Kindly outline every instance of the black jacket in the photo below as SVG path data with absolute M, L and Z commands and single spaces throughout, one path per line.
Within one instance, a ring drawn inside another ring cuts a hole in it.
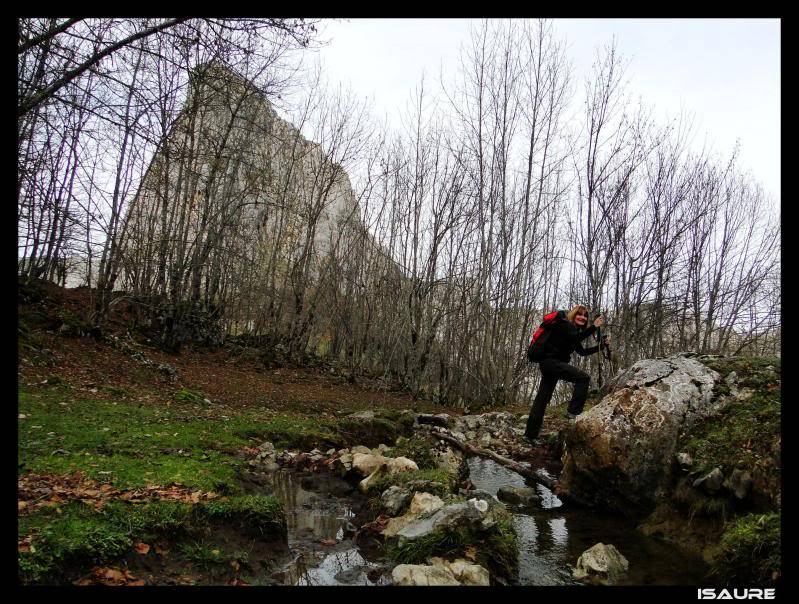
M 562 361 L 568 363 L 573 352 L 576 352 L 582 356 L 586 356 L 597 352 L 600 349 L 598 345 L 585 349 L 581 342 L 593 334 L 597 330 L 594 325 L 582 330 L 572 323 L 564 318 L 551 327 L 551 331 L 544 345 L 544 349 L 542 353 L 542 358 L 554 358 Z

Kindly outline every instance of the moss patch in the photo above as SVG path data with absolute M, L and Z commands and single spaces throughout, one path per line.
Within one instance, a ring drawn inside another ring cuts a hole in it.
M 718 466 L 726 473 L 737 467 L 751 470 L 762 490 L 778 492 L 780 480 L 780 440 L 781 388 L 779 359 L 726 358 L 704 361 L 708 366 L 725 376 L 734 371 L 738 374 L 738 387 L 752 388 L 752 395 L 744 400 L 734 399 L 717 415 L 694 424 L 681 437 L 680 449 L 689 452 L 694 460 L 694 469 L 699 473 L 707 472 Z

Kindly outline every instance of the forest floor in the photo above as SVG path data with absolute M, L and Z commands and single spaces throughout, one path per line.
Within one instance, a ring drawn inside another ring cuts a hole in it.
M 259 359 L 221 349 L 216 351 L 184 349 L 178 356 L 157 350 L 142 335 L 126 352 L 81 333 L 82 320 L 89 305 L 87 289 L 64 290 L 42 281 L 20 290 L 18 309 L 18 474 L 20 579 L 25 583 L 141 584 L 146 570 L 158 566 L 159 584 L 187 584 L 211 580 L 196 569 L 226 569 L 212 581 L 235 584 L 252 582 L 252 569 L 238 546 L 223 547 L 210 536 L 234 524 L 270 521 L 275 505 L 268 497 L 251 497 L 242 489 L 241 474 L 262 441 L 303 450 L 358 445 L 367 437 L 345 415 L 368 409 L 391 420 L 403 409 L 432 413 L 459 411 L 412 397 L 376 379 L 358 379 L 356 384 L 326 367 L 266 367 Z M 110 332 L 125 338 L 126 317 L 117 315 L 110 322 Z M 545 421 L 556 432 L 563 422 L 560 408 L 553 408 Z M 160 362 L 170 364 L 177 373 L 176 379 L 157 369 Z M 193 538 L 173 540 L 188 530 Z M 528 410 L 502 408 L 520 414 Z

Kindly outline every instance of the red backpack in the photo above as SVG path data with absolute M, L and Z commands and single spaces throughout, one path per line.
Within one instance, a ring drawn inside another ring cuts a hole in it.
M 542 355 L 547 341 L 551 332 L 551 327 L 562 320 L 565 320 L 566 316 L 565 311 L 554 311 L 544 316 L 543 321 L 533 335 L 527 350 L 527 358 L 529 362 L 541 362 L 543 359 Z

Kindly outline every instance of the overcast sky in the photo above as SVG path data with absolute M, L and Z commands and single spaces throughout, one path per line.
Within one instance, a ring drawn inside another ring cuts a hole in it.
M 660 116 L 675 115 L 682 108 L 694 116 L 696 146 L 705 142 L 716 151 L 728 156 L 738 138 L 741 145 L 741 166 L 749 169 L 778 202 L 780 194 L 780 23 L 778 19 L 554 19 L 555 35 L 567 42 L 567 54 L 574 66 L 575 81 L 582 83 L 595 57 L 595 49 L 616 38 L 618 51 L 629 60 L 628 77 L 631 92 L 641 96 Z M 424 71 L 428 79 L 436 82 L 441 65 L 445 72 L 456 69 L 460 45 L 468 40 L 469 19 L 354 19 L 342 22 L 324 21 L 320 32 L 330 43 L 319 51 L 328 78 L 347 84 L 359 95 L 373 98 L 375 112 L 395 123 Z

